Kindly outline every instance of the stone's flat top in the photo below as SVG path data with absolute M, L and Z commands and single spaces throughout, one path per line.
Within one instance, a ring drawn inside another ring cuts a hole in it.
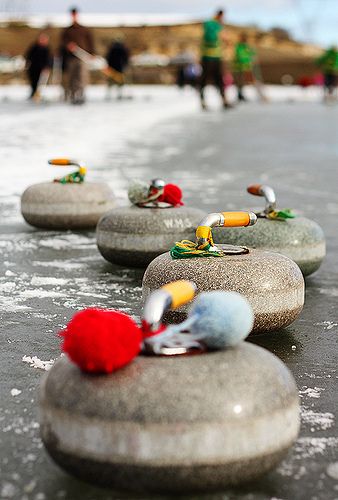
M 164 232 L 168 233 L 173 232 L 178 233 L 182 233 L 182 238 L 184 238 L 184 233 L 187 229 L 196 228 L 200 220 L 205 216 L 205 212 L 199 209 L 183 206 L 184 207 L 162 208 L 142 208 L 134 206 L 117 207 L 104 214 L 100 220 L 97 228 L 98 232 L 103 231 L 115 231 L 121 233 L 140 234 L 146 231 L 148 233 Z
M 178 279 L 188 279 L 195 282 L 199 290 L 210 290 L 217 289 L 221 285 L 228 284 L 230 290 L 235 286 L 239 293 L 250 294 L 253 290 L 256 294 L 258 288 L 262 285 L 261 294 L 263 296 L 274 290 L 286 290 L 300 287 L 303 283 L 303 278 L 301 272 L 296 264 L 285 256 L 271 252 L 251 249 L 248 254 L 219 257 L 207 257 L 203 258 L 197 257 L 189 259 L 172 259 L 169 253 L 162 254 L 150 263 L 145 273 L 143 281 L 144 285 L 152 288 L 161 286 L 171 280 Z
M 33 366 L 49 366 L 42 361 L 54 360 L 60 354 L 60 340 L 56 334 L 77 310 L 92 306 L 119 309 L 138 317 L 141 309 L 141 282 L 143 273 L 136 270 L 112 266 L 104 261 L 97 251 L 94 233 L 33 230 L 24 223 L 18 209 L 20 195 L 28 184 L 33 184 L 46 175 L 46 161 L 58 136 L 69 151 L 90 161 L 90 176 L 109 182 L 115 193 L 126 192 L 127 182 L 120 174 L 122 168 L 131 179 L 161 177 L 181 185 L 187 205 L 200 206 L 206 213 L 244 208 L 259 202 L 244 191 L 248 184 L 260 182 L 273 186 L 283 207 L 301 208 L 305 216 L 320 223 L 327 239 L 327 256 L 318 272 L 307 280 L 306 304 L 299 320 L 282 332 L 254 337 L 250 341 L 267 348 L 285 362 L 294 375 L 300 392 L 302 425 L 300 435 L 295 445 L 277 469 L 255 483 L 209 495 L 192 495 L 188 500 L 269 500 L 273 498 L 287 500 L 337 500 L 337 479 L 329 475 L 337 461 L 337 336 L 338 332 L 337 299 L 338 295 L 337 170 L 337 131 L 338 107 L 327 107 L 318 102 L 311 102 L 312 89 L 293 88 L 289 91 L 302 97 L 303 102 L 275 101 L 263 106 L 255 103 L 245 103 L 229 113 L 218 110 L 218 96 L 210 90 L 210 99 L 215 95 L 216 103 L 209 113 L 198 112 L 195 92 L 180 93 L 166 86 L 128 89 L 134 100 L 102 102 L 103 87 L 89 88 L 98 98 L 76 109 L 57 102 L 39 106 L 27 102 L 28 88 L 0 88 L 0 96 L 9 95 L 9 99 L 0 101 L 0 137 L 3 156 L 7 160 L 1 162 L 0 239 L 0 310 L 2 323 L 0 358 L 1 395 L 0 400 L 0 495 L 15 499 L 88 500 L 109 500 L 120 498 L 149 500 L 149 495 L 126 495 L 94 487 L 74 479 L 55 465 L 44 450 L 39 437 L 37 393 L 43 371 Z M 77 141 L 68 130 L 76 130 Z M 12 388 L 22 392 L 13 397 Z
M 253 226 L 245 228 L 214 228 L 213 232 L 215 243 L 234 243 L 254 247 L 258 247 L 281 248 L 290 246 L 299 247 L 306 245 L 313 245 L 324 241 L 325 237 L 321 227 L 314 221 L 304 217 L 296 217 L 296 218 L 283 221 L 275 221 L 262 218 L 258 218 L 257 223 Z
M 22 195 L 21 200 L 22 203 L 51 203 L 77 203 L 81 202 L 90 203 L 100 203 L 109 202 L 114 199 L 114 195 L 108 185 L 103 183 L 86 182 L 79 184 L 73 183 L 63 184 L 55 182 L 45 182 L 32 185 L 27 188 Z
M 297 401 L 298 393 L 292 376 L 279 359 L 259 347 L 243 342 L 238 347 L 202 355 L 170 358 L 160 357 L 139 356 L 133 363 L 109 376 L 94 376 L 83 373 L 65 357 L 60 359 L 49 374 L 43 392 L 45 402 L 53 407 L 61 408 L 73 414 L 123 421 L 158 423 L 201 422 L 222 421 L 230 419 L 253 418 L 291 406 Z M 240 406 L 241 412 L 235 412 Z
M 115 215 L 120 215 L 131 216 L 137 218 L 137 220 L 142 219 L 147 213 L 153 217 L 158 217 L 165 218 L 169 216 L 185 214 L 194 214 L 201 213 L 202 217 L 206 214 L 201 210 L 196 208 L 185 206 L 161 208 L 144 208 L 131 205 L 130 206 L 118 207 L 114 208 L 106 214 L 106 217 L 112 217 Z

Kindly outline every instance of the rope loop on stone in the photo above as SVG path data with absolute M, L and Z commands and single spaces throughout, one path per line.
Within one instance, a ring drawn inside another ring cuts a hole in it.
M 170 249 L 170 254 L 173 259 L 184 259 L 196 257 L 221 257 L 225 255 L 223 251 L 210 251 L 210 248 L 214 245 L 206 244 L 198 248 L 198 244 L 188 240 L 182 240 L 181 242 L 176 242 L 175 246 Z
M 222 212 L 220 213 L 212 213 L 205 217 L 200 223 L 196 230 L 196 241 L 195 243 L 188 240 L 183 240 L 179 242 L 176 242 L 175 246 L 170 249 L 170 254 L 173 259 L 182 259 L 198 257 L 221 257 L 228 254 L 239 253 L 231 251 L 231 247 L 229 247 L 229 252 L 224 251 L 216 246 L 214 243 L 212 233 L 212 227 L 245 227 L 253 225 L 257 222 L 257 218 L 255 214 L 251 212 Z
M 292 210 L 293 209 L 282 209 L 284 210 L 276 211 L 272 211 L 267 214 L 266 213 L 266 218 L 273 220 L 275 220 L 284 221 L 288 219 L 292 219 L 296 218 L 296 216 Z
M 78 170 L 59 178 L 54 179 L 54 183 L 67 184 L 79 184 L 84 183 L 87 170 L 81 163 L 75 160 L 64 158 L 55 158 L 48 161 L 49 165 L 60 166 L 69 166 L 73 165 L 78 167 Z

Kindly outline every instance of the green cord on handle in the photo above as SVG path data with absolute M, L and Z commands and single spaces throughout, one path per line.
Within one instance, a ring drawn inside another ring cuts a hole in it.
M 48 161 L 49 165 L 60 166 L 68 166 L 73 165 L 78 166 L 78 170 L 60 178 L 54 180 L 54 182 L 64 184 L 71 184 L 73 183 L 78 184 L 84 182 L 86 173 L 87 173 L 87 169 L 78 162 L 76 160 L 72 160 L 67 158 L 56 158 Z

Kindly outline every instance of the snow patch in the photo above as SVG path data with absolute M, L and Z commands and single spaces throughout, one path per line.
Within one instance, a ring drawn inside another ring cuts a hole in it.
M 311 425 L 314 429 L 325 430 L 331 428 L 334 422 L 335 418 L 333 414 L 329 412 L 316 412 L 311 410 L 304 406 L 301 406 L 301 421 L 305 424 Z
M 338 327 L 338 323 L 336 323 L 332 321 L 323 321 L 315 324 L 319 326 L 324 326 L 324 330 L 330 330 L 336 327 Z
M 71 248 L 74 249 L 78 249 L 92 247 L 96 247 L 96 243 L 94 246 L 94 238 L 90 238 L 83 236 L 74 234 L 70 234 L 60 238 L 48 238 L 40 241 L 40 246 L 47 248 L 50 248 L 56 250 L 62 250 Z
M 31 357 L 31 356 L 24 355 L 22 358 L 22 361 L 29 364 L 30 366 L 31 367 L 42 370 L 49 371 L 53 365 L 55 361 L 55 359 L 51 359 L 47 361 L 44 361 L 40 359 L 36 356 Z
M 302 463 L 305 459 L 314 457 L 319 454 L 322 455 L 326 452 L 329 447 L 335 449 L 338 445 L 338 438 L 334 437 L 323 438 L 303 437 L 298 439 L 293 447 L 291 455 L 280 464 L 276 470 L 276 472 L 284 477 L 291 477 L 297 481 L 307 474 L 307 470 Z
M 29 289 L 21 292 L 20 294 L 23 299 L 26 298 L 59 298 L 64 296 L 63 292 L 50 291 L 41 289 Z
M 297 439 L 295 446 L 295 450 L 297 454 L 297 459 L 303 459 L 315 456 L 315 455 L 319 454 L 323 455 L 328 448 L 336 448 L 338 445 L 338 438 L 334 437 L 322 438 L 306 437 Z
M 18 389 L 14 388 L 10 390 L 10 392 L 13 397 L 20 395 L 22 391 Z
M 61 286 L 66 284 L 70 281 L 67 279 L 51 277 L 33 277 L 31 280 L 31 285 L 36 286 Z
M 33 266 L 46 267 L 50 267 L 59 269 L 70 270 L 74 270 L 83 268 L 87 265 L 77 262 L 75 262 L 63 260 L 55 260 L 51 261 L 34 261 L 32 262 Z
M 321 392 L 325 390 L 324 388 L 315 387 L 313 388 L 308 387 L 304 386 L 299 392 L 300 397 L 302 398 L 303 396 L 307 397 L 316 398 L 320 398 L 321 394 Z

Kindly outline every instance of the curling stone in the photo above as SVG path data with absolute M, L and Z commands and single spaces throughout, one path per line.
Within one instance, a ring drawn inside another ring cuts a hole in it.
M 196 231 L 197 244 L 184 240 L 172 248 L 170 252 L 163 254 L 152 261 L 145 272 L 143 280 L 143 296 L 145 300 L 150 293 L 166 283 L 180 279 L 189 279 L 195 282 L 199 292 L 214 290 L 236 291 L 242 294 L 247 298 L 253 309 L 255 317 L 253 333 L 259 333 L 277 330 L 285 327 L 292 323 L 299 315 L 304 305 L 304 281 L 300 268 L 288 257 L 276 253 L 239 246 L 225 245 L 214 245 L 211 231 L 211 227 L 246 227 L 256 223 L 257 219 L 255 213 L 245 212 L 225 212 L 221 213 L 210 214 L 201 221 Z M 183 320 L 186 314 L 185 307 L 166 313 L 165 320 L 171 322 L 178 322 Z
M 184 207 L 181 199 L 182 193 L 179 187 L 171 184 L 165 185 L 164 181 L 156 179 L 149 184 L 142 182 L 135 182 L 129 188 L 128 195 L 132 205 L 128 207 L 115 208 L 103 215 L 97 226 L 97 243 L 99 251 L 106 260 L 115 264 L 137 267 L 145 267 L 157 256 L 167 251 L 180 239 L 185 235 L 193 237 L 195 227 L 204 214 L 201 210 Z
M 191 306 L 188 318 L 190 329 L 187 334 L 187 325 L 181 325 L 183 333 L 170 333 L 171 326 L 164 330 L 160 318 L 168 307 L 178 307 L 193 296 L 192 284 L 181 282 L 172 284 L 152 294 L 146 305 L 142 325 L 146 355 L 141 354 L 118 370 L 105 370 L 96 354 L 101 351 L 105 367 L 115 365 L 116 358 L 107 359 L 107 351 L 115 354 L 119 347 L 116 339 L 121 338 L 121 351 L 123 342 L 120 331 L 109 330 L 115 322 L 111 312 L 85 311 L 76 314 L 63 333 L 66 356 L 59 359 L 44 378 L 40 389 L 40 429 L 43 442 L 49 453 L 59 466 L 79 478 L 98 485 L 141 492 L 184 493 L 214 491 L 257 478 L 275 467 L 291 447 L 299 432 L 299 401 L 297 388 L 291 373 L 277 357 L 260 347 L 241 341 L 249 333 L 253 320 L 253 313 L 248 302 L 236 293 L 216 292 L 201 294 Z M 91 346 L 85 354 L 81 337 L 84 323 L 87 331 L 84 342 Z M 134 327 L 124 323 L 125 333 L 130 341 Z M 101 337 L 107 340 L 107 350 L 97 343 Z M 209 324 L 210 314 L 220 315 L 214 321 Z M 196 349 L 196 342 L 205 345 L 204 349 Z M 136 330 L 133 337 L 140 343 L 139 335 Z M 156 336 L 163 340 L 154 343 Z M 88 339 L 89 327 L 93 334 Z
M 287 256 L 298 264 L 304 276 L 314 273 L 320 266 L 326 254 L 325 236 L 320 226 L 315 222 L 304 217 L 297 216 L 291 211 L 287 209 L 278 211 L 276 208 L 276 197 L 272 188 L 262 185 L 254 185 L 248 187 L 248 192 L 252 194 L 265 197 L 266 201 L 266 206 L 264 210 L 256 213 L 258 220 L 256 225 L 243 231 L 242 228 L 231 228 L 226 233 L 216 229 L 214 233 L 215 239 L 220 243 L 249 246 L 253 248 L 262 249 L 277 252 Z
M 107 184 L 85 182 L 86 168 L 76 161 L 61 158 L 48 161 L 51 165 L 65 166 L 76 165 L 78 170 L 52 182 L 46 182 L 33 185 L 25 190 L 21 198 L 21 211 L 26 222 L 35 227 L 50 229 L 84 229 L 95 228 L 98 221 L 103 214 L 115 206 L 114 196 Z

